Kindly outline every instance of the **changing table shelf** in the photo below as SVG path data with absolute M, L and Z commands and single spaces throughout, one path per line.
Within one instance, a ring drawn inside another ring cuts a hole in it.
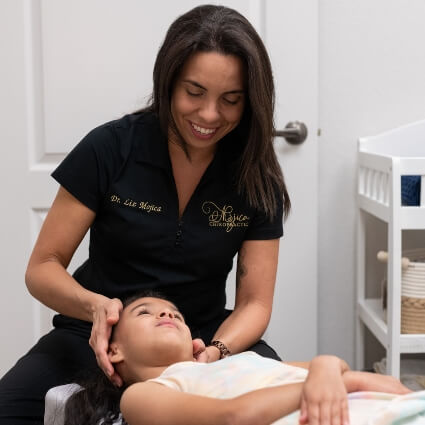
M 399 378 L 400 368 L 400 353 L 425 353 L 425 334 L 401 334 L 401 260 L 402 254 L 401 243 L 403 230 L 418 230 L 425 229 L 425 119 L 375 136 L 359 139 L 358 166 L 358 194 L 357 265 L 357 306 L 356 339 L 357 368 L 364 368 L 364 329 L 368 328 L 387 351 L 387 373 Z M 374 235 L 366 235 L 366 217 L 369 214 L 387 223 L 388 235 L 387 294 L 387 313 L 383 311 L 381 299 L 366 298 L 366 263 L 365 258 L 367 238 Z M 401 176 L 416 175 L 421 176 L 421 187 L 420 206 L 401 206 Z
M 361 319 L 372 332 L 383 346 L 386 347 L 387 343 L 388 328 L 385 319 L 385 313 L 382 307 L 382 300 L 380 299 L 371 298 L 358 301 L 358 311 Z M 400 334 L 400 353 L 412 353 L 425 352 L 425 334 Z

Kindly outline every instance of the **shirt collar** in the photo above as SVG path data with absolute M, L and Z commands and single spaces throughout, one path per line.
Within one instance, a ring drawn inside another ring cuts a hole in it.
M 136 157 L 136 162 L 146 163 L 160 167 L 172 173 L 171 162 L 169 156 L 167 139 L 161 130 L 158 118 L 152 113 L 144 113 L 140 118 L 138 125 L 143 127 L 143 131 L 137 132 L 138 141 L 138 145 Z M 237 172 L 236 167 L 238 155 L 235 144 L 240 137 L 232 131 L 222 139 L 218 144 L 217 150 L 214 158 L 207 170 L 205 177 L 209 179 L 215 175 L 226 173 L 233 175 Z
M 139 128 L 143 128 L 143 131 L 137 131 L 136 136 L 138 139 L 138 144 L 136 156 L 136 162 L 148 163 L 171 171 L 171 165 L 169 157 L 167 139 L 161 130 L 158 118 L 153 113 L 144 113 L 140 118 L 138 123 Z

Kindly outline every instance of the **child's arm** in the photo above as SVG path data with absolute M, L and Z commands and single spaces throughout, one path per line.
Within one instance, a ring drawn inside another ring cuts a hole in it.
M 148 424 L 163 425 L 267 425 L 294 411 L 299 407 L 302 384 L 291 384 L 275 387 L 256 390 L 231 399 L 218 399 L 184 393 L 154 382 L 132 384 L 123 394 L 120 405 L 123 416 L 130 425 L 144 425 Z
M 334 359 L 331 361 L 335 361 L 335 360 L 339 363 L 341 370 L 342 374 L 350 369 L 347 363 L 343 360 L 335 356 L 328 356 L 322 355 L 324 356 L 318 356 L 317 359 L 319 358 L 323 358 Z M 282 363 L 292 366 L 293 366 L 306 369 L 310 369 L 310 367 L 312 363 L 312 361 L 283 361 Z M 316 358 L 312 359 L 315 360 Z
M 321 423 L 348 423 L 348 411 L 347 392 L 364 391 L 371 391 L 384 392 L 396 394 L 406 394 L 411 391 L 398 380 L 392 377 L 378 374 L 363 372 L 349 370 L 348 365 L 342 360 L 333 356 L 320 356 L 313 359 L 309 364 L 309 373 L 302 391 L 300 410 L 300 423 L 313 425 Z
M 310 425 L 329 423 L 337 425 L 348 423 L 348 409 L 346 392 L 359 391 L 378 391 L 402 394 L 411 392 L 394 378 L 383 375 L 345 370 L 348 366 L 338 358 L 331 356 L 321 356 L 310 362 L 310 373 L 306 383 L 292 384 L 257 390 L 234 398 L 225 400 L 183 393 L 154 382 L 138 383 L 131 386 L 124 392 L 121 401 L 121 410 L 126 421 L 131 425 L 144 425 L 148 424 L 163 425 L 218 425 L 264 425 L 269 424 L 299 408 L 302 400 L 306 403 L 300 417 L 302 423 L 308 421 Z
M 314 358 L 308 365 L 309 373 L 302 389 L 300 408 L 300 423 L 313 425 L 320 424 L 348 424 L 349 422 L 347 391 L 343 378 L 343 374 L 347 372 L 349 368 L 346 362 L 335 356 L 322 355 Z
M 342 376 L 348 392 L 363 391 L 372 391 L 396 394 L 407 394 L 413 391 L 406 387 L 399 380 L 391 376 L 374 373 L 355 371 L 348 371 Z

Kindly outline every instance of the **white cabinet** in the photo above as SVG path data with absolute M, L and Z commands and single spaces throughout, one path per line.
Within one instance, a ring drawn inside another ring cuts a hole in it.
M 425 120 L 374 136 L 359 139 L 358 176 L 358 205 L 359 209 L 357 237 L 357 299 L 356 348 L 357 368 L 364 368 L 364 328 L 367 327 L 386 349 L 387 361 L 387 373 L 399 378 L 400 370 L 400 353 L 425 353 L 425 334 L 400 334 L 401 310 L 401 259 L 402 255 L 401 244 L 403 230 L 412 229 L 425 229 Z M 382 306 L 381 299 L 366 298 L 365 277 L 365 256 L 367 240 L 374 234 L 366 234 L 366 217 L 368 213 L 387 223 L 388 234 L 387 305 L 386 319 Z M 420 206 L 401 206 L 401 175 L 421 175 L 421 195 Z

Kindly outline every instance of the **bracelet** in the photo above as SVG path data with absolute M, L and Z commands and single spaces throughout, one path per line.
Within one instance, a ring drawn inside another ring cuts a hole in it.
M 222 359 L 232 354 L 225 344 L 220 341 L 216 340 L 212 340 L 214 341 L 211 341 L 210 346 L 215 346 L 220 352 L 220 359 Z

